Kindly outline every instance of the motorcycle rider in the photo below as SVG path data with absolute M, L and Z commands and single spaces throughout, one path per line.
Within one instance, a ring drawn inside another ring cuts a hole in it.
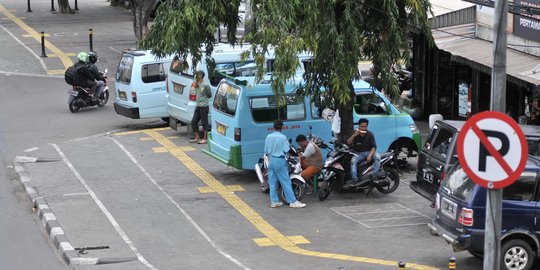
M 88 65 L 89 56 L 87 52 L 81 52 L 77 55 L 78 61 L 75 65 L 77 86 L 89 89 L 89 93 L 91 94 L 95 92 L 97 87 L 97 83 L 96 79 L 92 73 L 88 69 L 87 63 Z
M 96 52 L 92 51 L 90 51 L 89 53 L 88 51 L 89 58 L 88 69 L 91 74 L 95 77 L 97 81 L 97 85 L 96 90 L 94 93 L 94 97 L 99 98 L 103 89 L 105 85 L 105 77 L 100 73 L 98 67 L 97 69 L 96 63 L 98 59 L 98 56 Z
M 373 169 L 369 177 L 373 180 L 379 171 L 381 159 L 380 155 L 376 151 L 377 145 L 373 133 L 366 128 L 368 128 L 369 120 L 365 118 L 361 118 L 358 122 L 358 128 L 347 141 L 347 144 L 352 146 L 357 155 L 352 157 L 350 164 L 351 168 L 351 180 L 347 182 L 347 186 L 361 186 L 369 181 L 369 178 L 362 178 L 359 182 L 357 168 L 359 163 L 366 159 L 369 163 L 373 159 Z
M 301 134 L 296 137 L 296 141 L 301 148 L 302 152 L 300 156 L 302 170 L 301 175 L 304 180 L 308 181 L 312 181 L 313 177 L 321 171 L 323 167 L 323 159 L 320 148 L 313 142 L 308 140 L 305 135 Z

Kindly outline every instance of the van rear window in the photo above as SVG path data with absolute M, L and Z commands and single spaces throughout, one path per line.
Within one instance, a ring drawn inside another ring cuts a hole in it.
M 286 105 L 278 109 L 276 96 L 253 97 L 249 99 L 250 108 L 254 122 L 272 122 L 278 119 L 285 120 L 297 120 L 305 118 L 305 111 L 304 102 L 303 98 L 292 95 L 285 96 Z
M 141 77 L 143 82 L 145 83 L 149 83 L 165 81 L 166 77 L 166 74 L 163 65 L 163 63 L 152 63 L 154 64 L 149 64 L 143 65 L 141 70 L 142 72 Z
M 216 63 L 214 68 L 215 72 L 209 72 L 211 73 L 209 77 L 210 82 L 212 86 L 217 86 L 221 80 L 225 77 L 223 74 L 233 77 L 246 77 L 255 76 L 256 72 L 256 64 L 252 61 L 245 61 L 243 62 L 234 62 L 220 63 Z
M 227 83 L 221 83 L 216 91 L 214 100 L 213 107 L 217 110 L 229 115 L 235 116 L 236 112 L 236 108 L 237 106 L 240 89 L 231 85 Z
M 448 191 L 452 195 L 462 200 L 468 201 L 470 197 L 475 186 L 475 183 L 469 179 L 467 175 L 461 166 L 457 166 L 453 169 L 452 169 L 448 175 L 442 183 L 442 187 Z
M 120 61 L 117 70 L 116 76 L 115 78 L 116 82 L 121 82 L 126 84 L 130 84 L 131 80 L 131 75 L 133 67 L 133 57 L 126 55 L 124 55 Z

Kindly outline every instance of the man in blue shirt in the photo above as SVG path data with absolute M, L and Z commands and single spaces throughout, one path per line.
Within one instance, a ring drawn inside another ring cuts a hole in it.
M 277 182 L 278 180 L 284 192 L 286 200 L 290 207 L 295 208 L 302 208 L 307 205 L 297 200 L 292 189 L 292 184 L 288 174 L 288 169 L 287 160 L 285 159 L 285 155 L 289 150 L 289 143 L 285 135 L 284 136 L 281 132 L 284 123 L 280 120 L 278 120 L 273 124 L 274 132 L 267 136 L 265 142 L 265 153 L 269 159 L 268 177 L 269 181 L 270 190 L 269 190 L 272 208 L 276 208 L 284 205 L 279 200 L 277 193 Z

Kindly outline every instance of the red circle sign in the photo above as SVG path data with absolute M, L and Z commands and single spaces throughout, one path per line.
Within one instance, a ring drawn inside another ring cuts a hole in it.
M 500 112 L 492 111 L 487 111 L 473 115 L 463 126 L 458 136 L 457 145 L 457 152 L 459 161 L 464 171 L 473 181 L 481 186 L 492 189 L 500 189 L 510 185 L 519 178 L 525 167 L 528 157 L 527 142 L 522 130 L 516 122 L 508 116 Z

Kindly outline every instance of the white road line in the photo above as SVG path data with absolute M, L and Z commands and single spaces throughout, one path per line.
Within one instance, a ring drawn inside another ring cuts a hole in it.
M 231 255 L 227 253 L 216 244 L 204 231 L 190 215 L 166 192 L 144 168 L 133 156 L 119 141 L 114 138 L 106 137 L 107 138 L 113 140 L 117 145 L 132 161 L 145 175 L 164 195 L 171 203 L 175 205 L 178 210 L 182 213 L 197 230 L 214 248 L 218 252 L 235 264 L 241 268 L 245 270 L 249 270 L 251 269 L 245 266 Z
M 28 47 L 14 35 L 8 30 L 3 26 L 1 24 L 0 27 L 1 28 L 7 33 L 15 40 L 21 45 L 25 48 L 35 57 L 36 57 L 42 66 L 45 72 L 47 72 L 47 69 L 43 60 Z
M 87 192 L 82 192 L 80 193 L 71 193 L 61 195 L 63 196 L 67 196 L 65 197 L 70 196 L 76 196 L 89 195 L 89 193 Z
M 51 144 L 56 150 L 63 160 L 71 170 L 83 186 L 88 192 L 97 205 L 106 216 L 110 222 L 126 243 L 134 253 L 137 257 L 139 261 L 145 265 L 149 269 L 158 270 L 146 260 L 138 250 L 130 239 L 114 218 L 112 215 L 86 182 L 74 167 L 72 163 L 68 160 L 66 156 L 56 144 Z

